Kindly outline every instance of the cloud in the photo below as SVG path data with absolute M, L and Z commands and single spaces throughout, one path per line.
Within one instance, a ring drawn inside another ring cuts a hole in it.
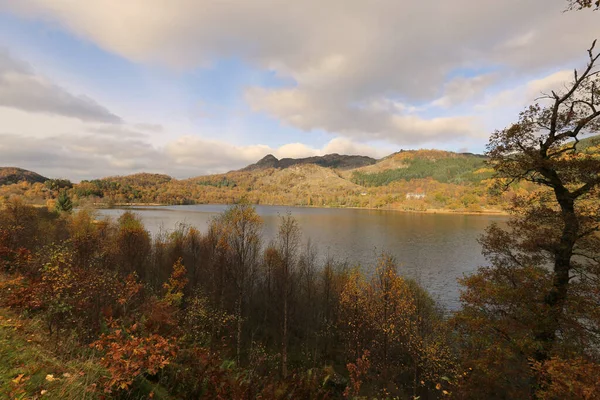
M 248 89 L 246 98 L 254 110 L 264 112 L 292 126 L 305 130 L 321 129 L 353 139 L 384 140 L 401 144 L 421 143 L 424 139 L 471 138 L 478 130 L 477 118 L 463 115 L 434 118 L 417 110 L 419 104 L 435 102 L 437 106 L 450 109 L 460 103 L 478 99 L 491 77 L 486 75 L 447 81 L 454 71 L 473 68 L 509 70 L 516 77 L 532 76 L 549 68 L 578 60 L 597 33 L 597 16 L 592 13 L 562 13 L 565 0 L 497 0 L 438 2 L 384 0 L 375 2 L 344 0 L 287 2 L 278 0 L 235 1 L 225 2 L 176 0 L 165 2 L 102 0 L 75 1 L 31 0 L 12 1 L 0 0 L 0 7 L 25 17 L 48 20 L 105 49 L 137 62 L 156 63 L 176 68 L 208 66 L 216 59 L 235 57 L 294 83 L 288 87 Z M 374 103 L 395 103 L 407 105 L 405 110 L 373 108 Z
M 330 153 L 370 155 L 380 157 L 392 151 L 375 147 L 343 138 L 335 138 L 321 147 L 313 147 L 300 143 L 290 143 L 275 147 L 262 144 L 250 145 L 235 145 L 222 140 L 210 139 L 196 135 L 179 135 L 173 130 L 143 123 L 129 123 L 111 124 L 91 122 L 48 113 L 39 114 L 24 110 L 0 107 L 0 166 L 16 166 L 32 170 L 50 177 L 64 177 L 75 180 L 98 178 L 113 175 L 123 175 L 139 172 L 165 173 L 181 178 L 224 172 L 240 168 L 255 162 L 271 152 L 279 158 L 290 157 L 305 157 Z
M 151 167 L 152 163 L 160 154 L 150 146 L 143 143 L 129 140 L 118 140 L 111 137 L 100 140 L 95 135 L 62 135 L 50 136 L 42 138 L 33 136 L 6 134 L 0 134 L 0 157 L 3 166 L 16 166 L 32 170 L 50 177 L 62 177 L 76 180 L 95 178 L 139 170 Z
M 25 63 L 12 57 L 8 52 L 0 50 L 0 106 L 13 108 L 30 112 L 51 114 L 75 118 L 85 121 L 108 123 L 122 123 L 121 118 L 115 115 L 89 97 L 82 95 L 76 96 L 45 78 L 35 73 L 31 67 Z
M 573 71 L 566 70 L 562 70 L 538 79 L 533 79 L 509 89 L 490 94 L 487 97 L 484 102 L 476 107 L 478 110 L 496 110 L 504 108 L 522 108 L 534 102 L 545 94 L 550 94 L 553 90 L 558 93 L 564 92 L 565 85 L 569 83 L 573 80 Z
M 485 74 L 473 77 L 458 77 L 448 82 L 444 86 L 444 95 L 438 99 L 432 102 L 432 105 L 447 108 L 461 104 L 465 102 L 477 100 L 482 97 L 486 89 L 488 89 L 498 78 L 498 74 Z
M 253 110 L 265 112 L 274 117 L 284 121 L 290 125 L 307 131 L 317 129 L 338 133 L 359 140 L 382 140 L 401 145 L 411 145 L 420 144 L 433 140 L 449 141 L 461 137 L 477 137 L 481 132 L 476 119 L 468 116 L 423 118 L 414 113 L 403 113 L 398 105 L 396 110 L 390 110 L 380 106 L 384 101 L 352 106 L 341 105 L 325 93 L 317 91 L 304 91 L 300 89 L 284 89 L 272 90 L 255 87 L 246 91 L 246 98 Z
M 136 123 L 138 124 L 134 124 L 134 127 L 143 131 L 145 131 L 159 133 L 164 131 L 164 127 L 163 126 L 159 124 L 143 123 Z
M 345 138 L 338 137 L 333 139 L 325 145 L 320 155 L 335 153 L 349 155 L 364 155 L 379 158 L 389 155 L 392 152 L 361 143 L 357 143 Z

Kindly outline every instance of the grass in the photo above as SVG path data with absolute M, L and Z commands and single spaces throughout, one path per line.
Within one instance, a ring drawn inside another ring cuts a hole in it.
M 13 399 L 93 399 L 98 398 L 94 385 L 104 373 L 93 358 L 63 361 L 54 356 L 50 350 L 53 346 L 45 335 L 40 323 L 35 320 L 22 319 L 12 311 L 0 307 L 0 398 Z

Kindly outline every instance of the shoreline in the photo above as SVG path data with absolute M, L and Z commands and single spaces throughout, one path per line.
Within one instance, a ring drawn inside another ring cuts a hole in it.
M 349 209 L 362 210 L 385 211 L 420 214 L 433 214 L 456 215 L 473 215 L 490 216 L 494 215 L 501 216 L 506 216 L 510 215 L 507 211 L 499 209 L 488 209 L 480 211 L 453 210 L 449 209 L 438 209 L 434 208 L 423 210 L 406 210 L 398 208 L 352 207 L 318 206 L 299 205 L 277 204 L 252 204 L 256 206 L 267 206 L 288 207 L 307 208 L 330 209 Z M 184 204 L 172 204 L 150 203 L 116 203 L 110 207 L 107 203 L 94 203 L 92 207 L 106 209 L 124 207 L 157 207 L 205 205 L 227 205 L 230 203 L 206 203 Z

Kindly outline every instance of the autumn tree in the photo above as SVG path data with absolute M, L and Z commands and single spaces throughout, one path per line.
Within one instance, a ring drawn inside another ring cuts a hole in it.
M 261 246 L 261 240 L 262 220 L 253 206 L 246 202 L 241 202 L 230 207 L 222 214 L 215 223 L 219 230 L 218 239 L 218 247 L 223 250 L 226 256 L 226 270 L 229 281 L 233 287 L 235 299 L 236 335 L 236 359 L 239 364 L 241 358 L 243 321 L 245 314 L 244 307 L 247 295 L 250 290 L 258 262 Z
M 280 223 L 277 236 L 277 246 L 280 256 L 280 272 L 282 299 L 282 355 L 281 370 L 284 377 L 287 375 L 288 351 L 288 325 L 290 300 L 298 272 L 298 261 L 300 241 L 301 235 L 297 220 L 289 213 L 280 217 Z
M 501 184 L 507 187 L 514 182 L 527 181 L 536 184 L 538 191 L 515 198 L 511 208 L 512 215 L 505 229 L 493 224 L 481 239 L 484 253 L 492 265 L 463 281 L 466 287 L 462 297 L 464 308 L 458 315 L 461 327 L 474 344 L 477 337 L 484 340 L 489 363 L 478 364 L 489 373 L 500 373 L 498 368 L 523 370 L 510 385 L 514 388 L 521 382 L 521 396 L 535 385 L 527 365 L 532 361 L 543 362 L 559 354 L 563 357 L 597 353 L 599 320 L 595 310 L 599 301 L 598 276 L 600 269 L 600 217 L 598 201 L 600 182 L 600 154 L 592 139 L 581 144 L 583 137 L 597 134 L 600 130 L 600 72 L 597 67 L 600 54 L 594 52 L 595 40 L 588 52 L 588 63 L 582 71 L 575 70 L 572 82 L 562 90 L 545 94 L 521 113 L 518 122 L 491 135 L 487 153 Z M 477 356 L 471 352 L 472 362 L 477 363 Z
M 116 242 L 117 255 L 117 259 L 120 264 L 119 267 L 126 273 L 131 273 L 135 272 L 142 278 L 152 278 L 147 274 L 148 258 L 151 248 L 151 240 L 149 232 L 146 230 L 138 216 L 128 211 L 119 217 L 118 222 L 118 232 L 115 238 Z
M 349 355 L 348 359 L 359 359 L 361 354 L 370 347 L 370 340 L 372 336 L 372 326 L 371 301 L 369 294 L 368 284 L 358 266 L 351 271 L 340 295 L 340 328 L 348 347 L 347 352 Z

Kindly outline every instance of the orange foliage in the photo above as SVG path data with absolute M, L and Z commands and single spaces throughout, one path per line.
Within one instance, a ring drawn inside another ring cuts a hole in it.
M 103 334 L 100 339 L 91 344 L 91 347 L 105 353 L 100 362 L 109 372 L 110 378 L 105 382 L 104 391 L 110 393 L 116 390 L 128 390 L 135 379 L 143 374 L 155 375 L 172 361 L 177 354 L 177 346 L 174 339 L 169 339 L 156 334 L 145 336 L 139 335 L 136 331 L 138 326 L 134 325 L 131 329 L 122 330 L 118 329 L 108 334 Z

